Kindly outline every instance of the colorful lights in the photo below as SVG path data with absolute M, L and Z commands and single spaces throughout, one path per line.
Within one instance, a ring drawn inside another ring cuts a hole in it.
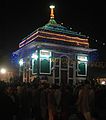
M 47 37 L 39 35 L 41 36 L 38 37 L 44 38 L 56 40 L 61 41 L 72 43 L 77 43 L 77 45 L 81 44 L 79 43 L 87 45 L 89 44 L 85 42 L 77 42 L 73 40 L 69 40 L 71 41 L 64 39 L 60 38 L 60 39 L 55 37 L 51 38 L 52 37 Z
M 41 33 L 51 35 L 59 37 L 64 37 L 65 39 L 68 38 L 66 39 L 71 39 L 83 41 L 88 41 L 88 39 L 84 39 L 82 38 L 69 36 L 64 34 L 54 33 L 49 32 L 39 31 L 39 33 Z
M 81 45 L 80 44 L 84 45 L 89 46 L 88 39 L 85 39 L 77 37 L 73 37 L 61 34 L 53 33 L 49 32 L 39 31 L 38 33 L 38 30 L 36 34 L 34 33 L 35 34 L 31 36 L 23 41 L 19 44 L 19 48 L 20 48 L 26 45 L 34 40 L 38 38 L 45 38 L 49 39 L 58 40 L 59 41 L 60 40 L 61 41 L 73 43 L 77 43 L 77 46 Z

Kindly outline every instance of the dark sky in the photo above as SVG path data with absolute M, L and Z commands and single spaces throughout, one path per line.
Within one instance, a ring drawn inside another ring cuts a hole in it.
M 63 0 L 38 0 L 30 1 L 32 0 L 27 1 L 21 0 L 13 0 L 15 1 L 7 0 L 2 0 L 0 8 L 0 58 L 0 64 L 5 64 L 9 59 L 13 51 L 15 51 L 18 49 L 18 45 L 21 40 L 26 36 L 32 32 L 39 27 L 40 27 L 46 24 L 49 20 L 49 13 L 50 15 L 49 5 L 53 3 L 56 6 L 55 11 L 55 18 L 58 23 L 64 23 L 64 26 L 71 27 L 76 31 L 80 32 L 90 37 L 90 46 L 93 48 L 98 48 L 99 57 L 105 60 L 106 58 L 106 44 L 105 46 L 106 40 L 106 34 L 105 36 L 106 30 L 105 26 L 106 20 L 105 22 L 106 13 L 105 2 L 94 0 L 90 1 L 90 0 Z

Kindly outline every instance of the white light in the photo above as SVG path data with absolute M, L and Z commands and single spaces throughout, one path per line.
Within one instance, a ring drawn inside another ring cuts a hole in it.
M 19 62 L 20 66 L 23 66 L 23 59 L 20 59 Z
M 81 61 L 88 61 L 87 56 L 78 56 L 77 59 Z
M 37 57 L 36 53 L 33 53 L 31 57 L 31 58 L 36 59 L 38 59 L 38 55 Z
M 50 5 L 50 8 L 53 9 L 56 7 L 54 5 Z
M 103 45 L 106 45 L 106 43 L 103 43 Z
M 6 73 L 6 69 L 5 68 L 1 68 L 0 72 L 2 73 L 0 74 L 5 74 Z
M 44 58 L 48 58 L 51 57 L 51 52 L 46 50 L 40 50 L 40 55 L 43 59 L 44 56 Z
M 104 85 L 106 84 L 105 81 L 102 81 L 101 84 Z
M 98 42 L 98 40 L 94 40 L 97 42 Z

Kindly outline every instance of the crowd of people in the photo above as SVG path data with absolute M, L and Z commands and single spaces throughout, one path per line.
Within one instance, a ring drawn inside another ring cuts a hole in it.
M 19 82 L 15 83 L 10 83 L 0 82 L 0 119 L 3 120 L 105 120 L 106 118 L 106 87 L 98 85 L 98 86 L 88 83 L 90 82 L 81 83 L 74 85 L 63 85 L 59 86 L 54 84 L 50 84 L 47 82 L 35 82 L 37 81 L 30 83 L 23 83 Z

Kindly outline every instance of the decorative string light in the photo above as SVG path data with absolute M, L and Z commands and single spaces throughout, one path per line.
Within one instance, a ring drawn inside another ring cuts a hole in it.
M 62 40 L 61 41 L 65 41 L 65 42 L 74 42 L 78 44 L 81 43 L 81 44 L 85 44 L 89 46 L 88 39 L 83 39 L 78 37 L 71 37 L 72 36 L 62 35 L 62 34 L 56 34 L 56 33 L 44 32 L 44 31 L 39 31 L 39 32 L 38 31 L 20 43 L 19 45 L 19 48 L 29 43 L 30 42 L 39 37 L 49 38 L 48 39 Z M 37 35 L 37 34 L 40 34 L 40 33 L 43 34 L 43 35 Z M 45 36 L 45 35 L 49 35 L 49 36 Z M 50 35 L 54 35 L 50 37 Z M 36 35 L 35 38 L 34 35 Z M 43 35 L 44 35 L 44 36 Z M 55 36 L 55 37 L 54 36 Z M 61 38 L 62 37 L 62 38 Z
M 23 44 L 19 44 L 19 48 L 20 48 L 26 45 L 37 38 L 43 38 L 56 40 L 61 41 L 73 43 L 77 43 L 77 45 L 81 45 L 80 44 L 89 46 L 89 43 L 85 42 L 80 42 L 72 40 L 71 41 L 60 38 L 61 39 L 54 37 L 53 38 L 39 35 L 37 35 L 37 36 L 30 40 L 31 41 L 26 42 Z
M 38 31 L 36 32 L 32 35 L 28 37 L 24 40 L 21 42 L 21 44 L 25 42 L 25 41 L 30 39 L 31 38 L 35 35 L 38 34 Z
M 61 40 L 67 42 L 74 42 L 75 44 L 75 42 L 79 44 L 79 43 L 87 45 L 90 43 L 82 42 L 77 42 L 73 40 L 69 41 L 61 38 L 61 39 L 56 38 L 54 37 L 55 38 L 47 37 L 39 35 L 39 37 L 43 38 L 52 39 L 60 41 Z
M 30 40 L 26 42 L 27 41 L 23 41 L 26 43 L 22 43 L 22 41 L 19 45 L 19 49 L 20 48 L 26 45 L 35 39 L 38 38 L 38 34 L 37 36 Z
M 88 39 L 83 39 L 78 37 L 74 37 L 61 34 L 54 33 L 48 32 L 40 31 L 38 32 L 51 35 L 60 36 L 58 37 L 62 36 L 60 37 L 66 37 L 66 38 L 78 40 L 83 41 L 88 41 Z
M 31 38 L 35 35 L 39 33 L 42 33 L 51 35 L 55 35 L 61 37 L 66 37 L 70 39 L 80 40 L 87 41 L 89 40 L 87 39 L 82 39 L 78 37 L 72 37 L 65 35 L 53 33 L 41 31 L 38 32 L 38 31 L 32 35 L 31 36 L 27 38 L 23 41 L 21 43 L 25 42 L 25 41 L 30 39 Z

